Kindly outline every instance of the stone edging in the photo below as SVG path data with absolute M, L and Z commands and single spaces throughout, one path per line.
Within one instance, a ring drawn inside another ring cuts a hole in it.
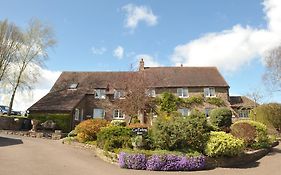
M 217 167 L 231 168 L 236 167 L 237 167 L 248 164 L 252 162 L 254 162 L 260 159 L 272 151 L 272 148 L 280 144 L 278 143 L 280 142 L 274 142 L 271 148 L 267 148 L 251 151 L 244 152 L 244 153 L 239 156 L 235 157 L 227 158 L 211 158 L 207 157 L 206 169 L 213 169 Z
M 5 130 L 0 130 L 0 133 L 3 133 L 9 135 L 15 135 L 28 137 L 37 138 L 43 138 L 56 140 L 60 140 L 61 138 L 66 136 L 66 134 L 64 133 L 56 133 L 40 132 L 24 131 Z
M 116 165 L 118 165 L 118 155 L 112 152 L 105 151 L 101 149 L 94 145 L 88 144 L 78 143 L 80 142 L 74 141 L 70 141 L 65 138 L 62 141 L 63 144 L 71 145 L 72 146 L 81 148 L 90 150 L 94 152 L 96 156 L 97 156 L 101 159 L 109 163 Z

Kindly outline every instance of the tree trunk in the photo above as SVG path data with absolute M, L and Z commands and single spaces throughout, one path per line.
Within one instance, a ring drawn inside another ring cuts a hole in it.
M 20 71 L 20 73 L 18 77 L 17 81 L 12 93 L 9 105 L 9 110 L 7 114 L 9 117 L 11 114 L 11 113 L 13 105 L 15 95 L 18 87 L 20 83 L 21 76 L 23 71 Z
M 13 105 L 15 94 L 18 86 L 16 86 L 13 91 L 10 101 L 9 106 L 9 110 L 7 114 L 9 117 L 11 114 L 11 113 Z

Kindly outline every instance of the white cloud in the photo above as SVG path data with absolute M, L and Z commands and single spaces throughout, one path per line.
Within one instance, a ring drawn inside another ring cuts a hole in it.
M 13 104 L 13 109 L 23 111 L 25 110 L 41 98 L 48 93 L 55 82 L 61 73 L 62 72 L 56 71 L 52 71 L 38 67 L 35 69 L 38 69 L 41 75 L 38 80 L 38 81 L 35 85 L 34 83 L 34 87 L 35 88 L 30 91 L 22 91 L 18 90 L 15 96 L 14 105 Z M 10 97 L 10 93 L 7 91 L 3 92 L 0 92 L 0 104 L 7 105 L 9 104 Z
M 267 28 L 263 29 L 256 28 L 248 26 L 244 27 L 238 24 L 232 27 L 231 29 L 216 33 L 209 33 L 195 40 L 189 42 L 185 44 L 176 46 L 170 59 L 176 64 L 182 64 L 190 66 L 216 66 L 225 71 L 232 72 L 238 70 L 242 66 L 249 63 L 256 58 L 263 58 L 267 51 L 277 46 L 281 40 L 281 0 L 264 0 L 264 11 L 266 15 L 267 24 L 268 24 Z
M 144 61 L 145 67 L 156 67 L 163 66 L 159 63 L 158 63 L 154 57 L 147 54 L 140 54 L 136 56 L 136 58 L 139 62 L 140 59 L 143 59 Z
M 113 56 L 117 57 L 118 59 L 122 59 L 124 55 L 124 48 L 122 46 L 118 46 L 113 52 Z
M 154 15 L 152 11 L 149 7 L 145 6 L 137 6 L 133 4 L 128 4 L 124 6 L 123 5 L 122 10 L 126 12 L 125 27 L 133 29 L 135 29 L 141 21 L 145 22 L 147 25 L 152 26 L 156 25 L 158 17 L 155 15 Z
M 108 50 L 104 47 L 92 47 L 92 49 L 91 49 L 93 54 L 96 55 L 102 55 L 103 54 Z

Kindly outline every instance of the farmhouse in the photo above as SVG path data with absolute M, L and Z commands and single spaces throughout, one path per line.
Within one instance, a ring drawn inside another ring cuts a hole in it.
M 249 111 L 253 106 L 253 102 L 245 97 L 229 97 L 229 86 L 216 67 L 185 67 L 181 66 L 177 67 L 145 67 L 141 58 L 138 71 L 126 72 L 63 72 L 55 83 L 50 92 L 34 104 L 28 109 L 30 114 L 68 114 L 72 116 L 71 128 L 81 121 L 90 118 L 103 118 L 107 120 L 123 119 L 127 121 L 128 117 L 119 108 L 116 101 L 124 98 L 126 91 L 126 82 L 136 76 L 141 75 L 147 84 L 150 96 L 155 97 L 164 92 L 171 92 L 181 98 L 189 98 L 193 96 L 200 96 L 206 99 L 216 98 L 221 100 L 224 106 L 229 108 L 233 107 L 233 115 L 239 117 L 247 117 Z M 218 107 L 218 105 L 211 103 L 204 102 L 201 106 L 197 107 L 208 116 L 211 109 Z M 179 112 L 186 116 L 192 109 L 190 108 L 179 108 Z M 145 113 L 142 122 L 149 122 Z M 245 101 L 248 105 L 243 107 Z

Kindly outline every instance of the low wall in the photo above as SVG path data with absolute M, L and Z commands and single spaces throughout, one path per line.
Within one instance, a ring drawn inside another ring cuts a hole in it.
M 228 157 L 220 158 L 213 158 L 207 157 L 206 169 L 213 169 L 217 167 L 231 168 L 235 167 L 239 167 L 239 166 L 248 164 L 256 161 L 260 159 L 266 155 L 271 151 L 271 148 L 265 148 L 267 149 L 262 149 L 251 151 L 245 152 L 239 156 L 226 158 Z M 273 147 L 277 146 L 279 143 L 280 142 L 276 142 L 271 146 Z
M 30 119 L 18 117 L 14 117 L 0 116 L 0 130 L 30 130 L 31 128 L 31 123 Z

